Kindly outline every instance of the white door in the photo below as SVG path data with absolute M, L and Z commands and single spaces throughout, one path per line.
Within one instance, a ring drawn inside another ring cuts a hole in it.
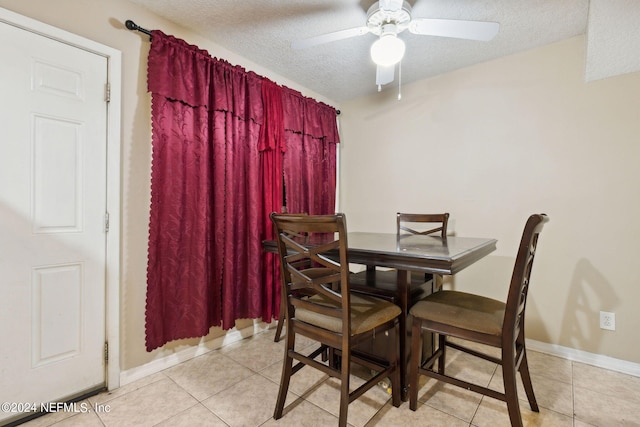
M 107 103 L 104 97 L 107 79 L 107 60 L 101 56 L 4 23 L 0 24 L 0 403 L 59 402 L 105 385 L 104 345 L 105 341 L 106 149 Z M 20 415 L 4 408 L 0 413 L 0 421 Z

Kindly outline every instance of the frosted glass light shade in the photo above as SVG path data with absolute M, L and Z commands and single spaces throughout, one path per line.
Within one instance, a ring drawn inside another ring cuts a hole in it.
M 403 58 L 405 51 L 405 44 L 402 39 L 399 39 L 396 34 L 390 33 L 392 34 L 384 34 L 372 44 L 370 51 L 372 60 L 378 65 L 385 66 L 390 66 L 396 64 Z

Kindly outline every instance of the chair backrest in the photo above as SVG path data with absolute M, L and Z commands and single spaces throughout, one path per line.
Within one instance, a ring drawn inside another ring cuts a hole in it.
M 288 322 L 294 316 L 295 308 L 301 308 L 316 313 L 341 319 L 344 331 L 350 331 L 350 321 L 349 272 L 348 268 L 346 218 L 344 214 L 328 215 L 284 215 L 272 213 L 271 218 L 275 227 L 276 241 L 281 262 L 282 290 L 286 296 L 287 302 L 286 317 Z M 309 294 L 317 295 L 321 298 L 313 299 L 307 298 Z M 333 304 L 323 304 L 322 301 L 333 301 Z
M 296 238 L 298 242 L 303 243 L 301 242 L 308 243 L 309 234 L 305 233 L 297 233 L 290 230 L 289 237 Z M 305 212 L 297 213 L 284 212 L 277 215 L 282 216 L 286 216 L 290 217 L 301 216 L 305 217 L 309 215 Z M 310 266 L 312 262 L 303 259 L 295 263 L 299 266 Z
M 442 238 L 446 238 L 448 220 L 449 218 L 449 213 L 435 214 L 419 214 L 403 213 L 397 212 L 397 232 L 398 236 L 404 233 L 426 235 L 439 233 Z
M 527 297 L 530 285 L 530 278 L 538 241 L 539 235 L 544 225 L 549 220 L 546 214 L 534 214 L 529 217 L 524 228 L 515 263 L 508 294 L 503 325 L 503 348 L 508 345 L 513 349 L 513 343 L 520 344 L 524 344 L 524 320 Z
M 309 215 L 306 212 L 296 213 L 283 212 L 278 214 L 274 213 L 274 214 L 279 216 L 294 217 L 305 217 Z M 301 238 L 301 240 L 306 240 L 308 237 L 308 233 L 298 233 L 291 231 L 291 236 Z

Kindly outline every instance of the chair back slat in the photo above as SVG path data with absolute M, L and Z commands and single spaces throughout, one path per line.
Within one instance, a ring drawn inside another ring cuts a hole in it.
M 446 238 L 449 213 L 435 214 L 414 214 L 397 212 L 397 235 L 406 234 L 404 233 L 419 235 L 427 235 L 439 233 L 442 238 Z
M 443 228 L 444 227 L 438 227 L 422 231 L 420 231 L 401 225 L 400 227 L 400 231 L 405 231 L 411 234 L 420 235 L 427 235 L 439 232 L 442 234 Z
M 306 284 L 310 285 L 317 284 L 321 284 L 338 283 L 341 279 L 341 272 L 329 268 L 314 266 L 302 269 L 296 269 L 297 264 L 293 266 L 287 262 L 286 266 L 291 274 L 291 283 L 295 285 L 302 284 Z M 333 285 L 332 288 L 336 288 Z

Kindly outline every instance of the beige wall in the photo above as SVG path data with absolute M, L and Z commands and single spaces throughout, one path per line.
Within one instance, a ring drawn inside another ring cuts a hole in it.
M 144 341 L 144 321 L 146 286 L 146 264 L 150 191 L 150 97 L 146 91 L 146 62 L 149 46 L 149 39 L 145 34 L 125 30 L 124 23 L 128 18 L 149 30 L 158 29 L 181 38 L 206 50 L 212 55 L 222 58 L 265 76 L 276 82 L 301 91 L 306 95 L 328 103 L 333 103 L 247 60 L 221 48 L 214 43 L 169 22 L 125 0 L 0 0 L 0 7 L 13 11 L 117 49 L 122 52 L 122 232 L 121 328 L 121 369 L 127 370 L 199 343 L 198 339 L 178 341 L 150 353 L 146 352 Z M 215 327 L 205 341 L 225 334 L 221 329 Z M 237 328 L 251 326 L 252 321 L 240 321 Z
M 551 218 L 542 235 L 533 275 L 528 309 L 527 338 L 640 363 L 640 349 L 635 338 L 640 328 L 640 271 L 637 267 L 640 251 L 640 73 L 634 73 L 586 84 L 583 79 L 585 47 L 583 36 L 566 41 L 403 86 L 403 101 L 395 101 L 396 91 L 341 104 L 341 186 L 340 209 L 346 213 L 350 231 L 376 230 L 393 232 L 395 211 L 451 212 L 455 235 L 497 237 L 499 250 L 456 276 L 449 285 L 461 290 L 474 290 L 504 300 L 521 231 L 529 213 L 545 212 Z M 599 329 L 599 310 L 616 312 L 617 331 L 613 332 Z

